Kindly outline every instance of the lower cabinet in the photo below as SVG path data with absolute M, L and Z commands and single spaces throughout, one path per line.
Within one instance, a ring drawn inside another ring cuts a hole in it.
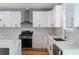
M 49 55 L 53 55 L 53 43 L 49 38 L 47 41 L 47 48 Z
M 47 43 L 47 39 L 46 36 L 42 35 L 33 35 L 32 46 L 32 48 L 39 49 L 46 49 L 47 44 L 46 46 Z
M 48 36 L 44 35 L 33 35 L 32 46 L 32 48 L 37 49 L 47 49 L 49 54 L 49 55 L 53 55 L 53 43 Z

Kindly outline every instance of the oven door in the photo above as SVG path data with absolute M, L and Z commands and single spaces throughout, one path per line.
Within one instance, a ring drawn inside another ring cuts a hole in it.
M 32 48 L 32 39 L 22 39 L 22 48 Z

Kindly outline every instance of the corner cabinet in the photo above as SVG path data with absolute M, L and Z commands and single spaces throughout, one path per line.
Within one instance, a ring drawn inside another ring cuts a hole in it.
M 52 12 L 53 16 L 52 15 L 53 22 L 53 27 L 62 27 L 62 14 L 63 16 L 62 11 L 62 5 L 56 5 L 53 9 L 53 14 Z
M 0 11 L 0 27 L 21 27 L 20 22 L 21 24 L 21 12 L 19 11 Z

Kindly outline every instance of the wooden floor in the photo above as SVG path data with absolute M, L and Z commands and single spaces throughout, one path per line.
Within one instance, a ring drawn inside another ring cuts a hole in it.
M 46 50 L 42 50 L 32 49 L 28 49 L 24 48 L 26 49 L 22 49 L 22 55 L 48 55 L 48 51 Z

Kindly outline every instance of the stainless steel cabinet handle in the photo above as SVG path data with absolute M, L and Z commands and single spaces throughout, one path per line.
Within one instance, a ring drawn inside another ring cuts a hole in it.
M 53 24 L 50 25 L 53 26 Z
M 17 24 L 15 24 L 15 27 L 17 27 Z
M 61 51 L 59 51 L 59 55 L 61 55 Z
M 50 49 L 51 51 L 51 47 L 50 45 Z
M 49 45 L 49 41 L 47 41 L 47 45 Z
M 71 21 L 71 27 L 73 27 L 73 24 L 74 20 L 72 16 Z
M 3 24 L 3 27 L 5 27 L 5 24 Z
M 39 26 L 40 28 L 40 23 Z
M 3 20 L 1 19 L 0 19 L 1 22 Z

